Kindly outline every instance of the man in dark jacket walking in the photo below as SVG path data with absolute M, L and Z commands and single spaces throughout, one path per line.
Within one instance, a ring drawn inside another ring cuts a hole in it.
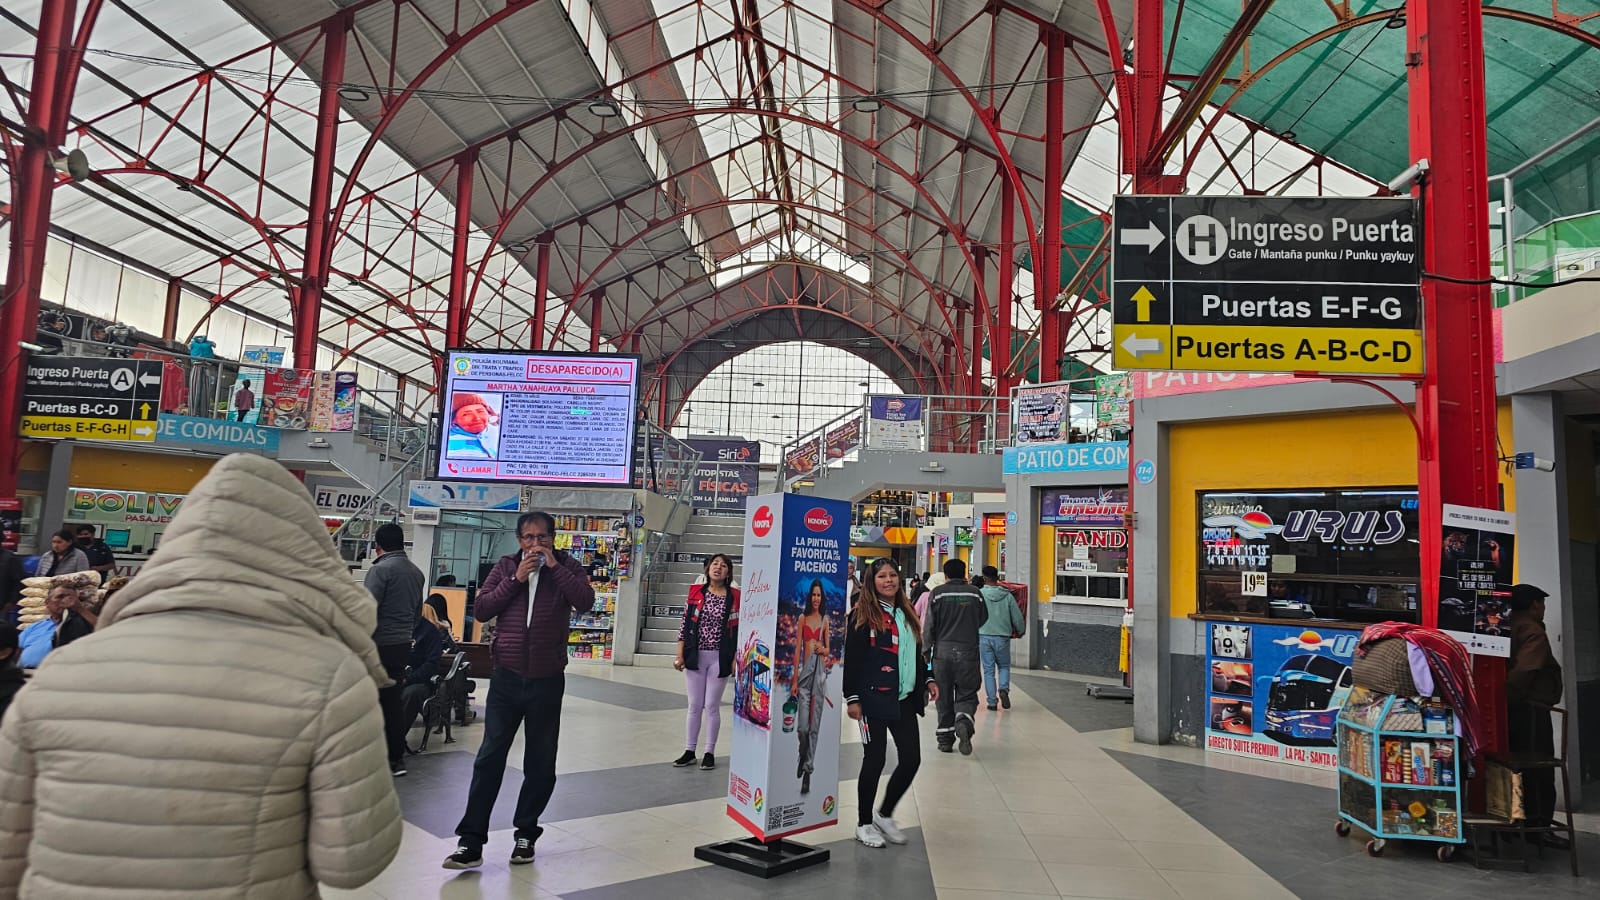
M 513 818 L 516 832 L 511 864 L 533 863 L 534 846 L 543 829 L 537 824 L 553 793 L 571 613 L 590 611 L 596 599 L 583 564 L 568 554 L 554 549 L 555 521 L 547 512 L 531 512 L 520 516 L 516 529 L 521 552 L 503 557 L 493 568 L 476 597 L 474 619 L 496 621 L 492 650 L 493 669 L 487 698 L 482 742 L 475 761 L 465 814 L 457 828 L 459 847 L 443 864 L 446 869 L 467 869 L 482 866 L 482 846 L 487 842 L 491 811 L 502 784 L 508 752 L 518 729 L 526 726 L 522 784 Z
M 971 755 L 978 688 L 981 680 L 979 638 L 980 629 L 988 620 L 988 610 L 979 589 L 966 580 L 966 564 L 958 558 L 952 558 L 942 566 L 947 582 L 932 591 L 924 624 L 924 644 L 933 655 L 933 674 L 939 688 L 937 701 L 938 715 L 936 741 L 940 752 L 951 752 L 957 740 L 962 754 Z
M 373 635 L 380 659 L 393 684 L 379 690 L 380 707 L 383 714 L 390 769 L 396 777 L 405 775 L 406 729 L 403 706 L 404 681 L 411 650 L 412 635 L 419 617 L 425 586 L 423 573 L 404 553 L 404 532 L 400 525 L 388 523 L 377 528 L 374 539 L 379 555 L 367 573 L 363 584 L 377 601 L 377 626 Z

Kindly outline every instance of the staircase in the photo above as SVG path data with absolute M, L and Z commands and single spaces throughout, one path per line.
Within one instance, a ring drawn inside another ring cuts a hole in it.
M 735 581 L 740 580 L 742 572 L 738 562 L 743 554 L 744 517 L 735 515 L 693 515 L 669 560 L 654 577 L 654 587 L 643 607 L 643 624 L 634 665 L 669 667 L 677 652 L 677 637 L 683 609 L 689 589 L 704 572 L 703 561 L 709 555 L 720 552 L 735 559 Z
M 856 460 L 820 470 L 812 476 L 816 483 L 795 488 L 798 493 L 853 502 L 879 490 L 936 491 L 1004 491 L 1001 453 L 978 454 L 968 453 L 861 450 Z

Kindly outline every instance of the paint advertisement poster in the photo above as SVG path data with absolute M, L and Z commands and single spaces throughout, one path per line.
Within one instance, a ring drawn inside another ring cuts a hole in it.
M 923 449 L 923 400 L 919 397 L 891 396 L 870 396 L 869 401 L 869 420 L 866 446 L 871 449 L 898 451 L 919 451 Z
M 685 441 L 700 454 L 700 461 L 695 468 L 691 493 L 691 505 L 694 509 L 721 512 L 744 512 L 746 499 L 758 491 L 760 442 L 737 439 L 717 439 L 689 438 Z
M 1064 383 L 1019 388 L 1016 392 L 1013 410 L 1013 434 L 1015 445 L 1062 442 L 1069 440 L 1071 407 L 1070 397 L 1071 385 Z
M 19 548 L 22 529 L 22 512 L 23 508 L 20 499 L 14 498 L 0 498 L 0 549 L 15 551 Z
M 1513 583 L 1515 536 L 1515 514 L 1503 511 L 1444 504 L 1442 519 L 1443 534 L 1439 597 L 1439 628 L 1463 644 L 1470 653 L 1506 657 L 1510 656 L 1509 594 Z
M 837 823 L 838 764 L 842 717 L 842 661 L 848 581 L 850 505 L 846 502 L 779 493 L 751 497 L 746 513 L 740 624 L 735 653 L 732 737 L 727 813 L 754 836 L 764 841 L 789 836 Z
M 791 480 L 813 472 L 819 467 L 821 458 L 821 441 L 812 440 L 791 449 L 784 454 L 784 480 Z
M 1208 622 L 1207 631 L 1206 750 L 1325 769 L 1337 768 L 1336 719 L 1353 686 L 1351 664 L 1361 630 L 1330 629 L 1323 625 Z
M 1131 423 L 1132 384 L 1130 377 L 1126 374 L 1098 375 L 1095 380 L 1096 400 L 1096 423 L 1098 427 L 1128 427 Z

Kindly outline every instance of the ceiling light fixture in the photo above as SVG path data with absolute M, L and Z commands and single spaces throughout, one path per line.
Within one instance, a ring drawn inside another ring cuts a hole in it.
M 867 95 L 856 98 L 852 102 L 852 107 L 856 112 L 868 114 L 876 113 L 882 110 L 884 104 L 880 98 L 871 95 Z
M 869 387 L 870 385 L 869 381 L 865 380 L 858 382 L 858 387 Z
M 1407 24 L 1406 13 L 1402 10 L 1397 10 L 1385 23 L 1384 27 L 1387 29 L 1398 29 L 1405 28 Z
M 868 264 L 871 262 L 871 256 L 866 253 L 855 253 L 850 257 L 855 263 Z
M 366 91 L 358 87 L 352 86 L 347 86 L 339 88 L 337 92 L 342 99 L 351 102 L 364 102 L 370 99 L 370 94 Z
M 508 244 L 506 249 L 513 254 L 522 255 L 527 254 L 530 248 L 527 244 L 520 242 Z
M 587 106 L 589 113 L 599 118 L 611 118 L 620 116 L 621 112 L 617 104 L 608 99 L 598 99 L 590 102 Z
M 764 383 L 760 381 L 754 381 L 751 386 L 754 387 L 765 387 Z

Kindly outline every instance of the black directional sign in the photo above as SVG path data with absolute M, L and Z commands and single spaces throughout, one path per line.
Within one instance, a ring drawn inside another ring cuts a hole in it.
M 1114 367 L 1121 369 L 1161 369 L 1230 372 L 1311 372 L 1380 375 L 1421 374 L 1420 228 L 1412 199 L 1124 196 L 1114 199 L 1112 254 Z
M 23 416 L 20 427 L 20 436 L 36 438 L 72 438 L 117 441 L 154 442 L 156 435 L 162 384 L 162 365 L 161 361 L 105 358 L 45 357 L 29 361 L 25 384 Z

